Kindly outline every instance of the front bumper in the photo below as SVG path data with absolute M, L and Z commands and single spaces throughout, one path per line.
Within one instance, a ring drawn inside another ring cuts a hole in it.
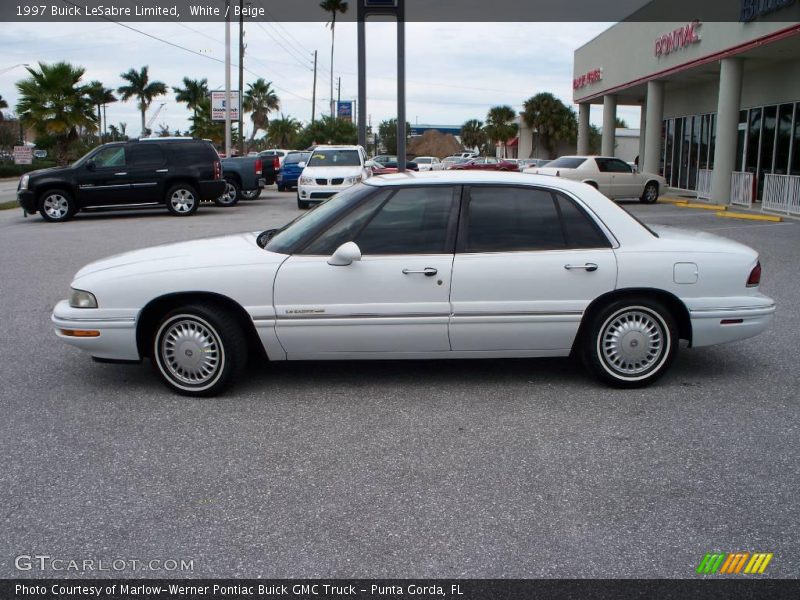
M 766 296 L 761 296 L 762 303 L 745 306 L 694 309 L 689 311 L 692 329 L 692 347 L 698 347 L 726 343 L 742 340 L 756 336 L 766 330 L 773 318 L 776 308 L 774 301 Z
M 86 352 L 95 358 L 118 361 L 136 361 L 140 360 L 136 337 L 136 311 L 129 309 L 120 310 L 98 309 L 77 309 L 70 306 L 67 300 L 62 300 L 55 307 L 51 318 L 56 334 L 61 340 Z M 98 332 L 97 337 L 80 337 L 64 332 Z
M 300 200 L 314 202 L 320 202 L 333 196 L 341 191 L 346 190 L 355 184 L 329 185 L 305 184 L 298 184 L 298 196 Z
M 35 194 L 30 190 L 17 190 L 17 199 L 20 206 L 28 213 L 33 213 L 37 212 L 36 201 Z

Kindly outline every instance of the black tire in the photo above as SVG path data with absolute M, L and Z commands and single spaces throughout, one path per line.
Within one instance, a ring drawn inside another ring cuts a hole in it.
M 199 207 L 200 199 L 195 188 L 187 183 L 180 183 L 171 187 L 165 195 L 165 203 L 170 213 L 176 216 L 188 216 L 194 214 Z
M 236 205 L 241 196 L 241 187 L 237 181 L 232 179 L 226 179 L 225 181 L 226 187 L 224 193 L 219 197 L 214 199 L 214 204 L 221 207 L 227 207 Z
M 241 199 L 248 200 L 255 200 L 261 196 L 262 191 L 259 187 L 259 189 L 247 190 L 242 190 L 240 195 Z
M 69 192 L 58 189 L 54 189 L 44 192 L 40 197 L 38 203 L 38 210 L 42 218 L 48 222 L 63 222 L 72 218 L 78 211 L 77 204 Z
M 179 394 L 188 396 L 207 397 L 219 394 L 229 387 L 243 372 L 247 359 L 247 343 L 241 326 L 237 320 L 222 308 L 212 304 L 198 303 L 171 311 L 159 322 L 152 339 L 152 361 L 163 382 L 171 389 Z
M 286 186 L 282 185 L 283 184 L 278 184 L 277 187 L 277 191 L 279 192 L 283 192 L 287 190 Z
M 679 341 L 679 336 L 675 318 L 661 302 L 644 297 L 614 300 L 594 314 L 589 323 L 582 342 L 582 356 L 585 365 L 594 375 L 611 386 L 622 388 L 644 387 L 656 381 L 670 366 L 677 352 Z
M 644 204 L 652 204 L 656 202 L 659 196 L 659 184 L 653 181 L 651 181 L 646 184 L 642 195 L 640 198 L 640 202 Z
M 309 209 L 310 207 L 310 202 L 301 200 L 299 195 L 298 193 L 297 199 L 297 203 L 298 209 L 305 210 Z

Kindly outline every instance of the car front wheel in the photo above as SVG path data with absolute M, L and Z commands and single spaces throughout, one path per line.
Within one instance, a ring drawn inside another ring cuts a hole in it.
M 309 201 L 305 201 L 301 200 L 299 194 L 297 196 L 297 203 L 298 209 L 305 210 L 305 209 L 309 209 L 310 205 Z
M 152 353 L 155 365 L 163 381 L 174 391 L 183 395 L 207 397 L 217 395 L 229 387 L 242 372 L 246 363 L 247 347 L 244 335 L 238 322 L 226 312 L 215 306 L 204 304 L 196 304 L 172 311 L 163 318 L 154 335 Z
M 669 367 L 677 352 L 679 338 L 675 321 L 670 311 L 659 302 L 645 298 L 619 300 L 611 303 L 595 314 L 590 323 L 588 333 L 583 341 L 583 356 L 585 364 L 597 377 L 613 386 L 624 388 L 644 387 L 656 381 Z
M 657 183 L 653 182 L 648 182 L 644 189 L 642 196 L 640 198 L 640 202 L 646 204 L 652 204 L 656 202 L 658 198 L 659 194 L 659 187 Z
M 68 192 L 61 190 L 51 190 L 44 193 L 40 199 L 39 206 L 39 212 L 44 220 L 50 222 L 62 222 L 71 219 L 77 211 L 77 206 L 73 198 Z
M 222 195 L 215 199 L 214 203 L 218 206 L 226 207 L 235 205 L 238 201 L 241 193 L 240 185 L 234 180 L 230 179 L 231 180 L 225 180 L 225 190 Z
M 178 216 L 186 216 L 194 214 L 197 210 L 199 205 L 199 199 L 196 190 L 191 186 L 187 184 L 179 184 L 174 186 L 167 192 L 166 199 L 167 208 L 171 214 Z

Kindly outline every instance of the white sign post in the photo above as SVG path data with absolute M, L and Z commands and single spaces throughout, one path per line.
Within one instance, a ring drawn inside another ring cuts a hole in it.
M 226 91 L 211 91 L 211 108 L 213 121 L 225 121 L 225 101 Z M 237 121 L 239 117 L 240 104 L 238 91 L 230 91 L 231 98 L 230 117 L 232 121 Z
M 14 162 L 17 165 L 28 164 L 32 164 L 33 156 L 33 148 L 28 146 L 14 146 L 13 150 Z

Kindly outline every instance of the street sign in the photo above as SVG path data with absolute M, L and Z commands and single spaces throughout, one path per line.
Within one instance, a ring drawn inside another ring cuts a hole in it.
M 225 121 L 225 109 L 226 91 L 211 91 L 211 99 L 212 121 Z M 240 104 L 238 91 L 230 91 L 231 100 L 230 117 L 232 121 L 238 121 L 239 117 L 239 110 Z
M 47 157 L 47 150 L 38 149 L 33 151 L 33 156 L 36 158 L 43 159 Z
M 337 116 L 339 119 L 343 119 L 347 121 L 352 122 L 353 118 L 353 101 L 339 101 L 337 107 Z
M 14 163 L 18 165 L 23 164 L 32 164 L 33 154 L 33 148 L 28 146 L 14 146 L 13 151 Z

